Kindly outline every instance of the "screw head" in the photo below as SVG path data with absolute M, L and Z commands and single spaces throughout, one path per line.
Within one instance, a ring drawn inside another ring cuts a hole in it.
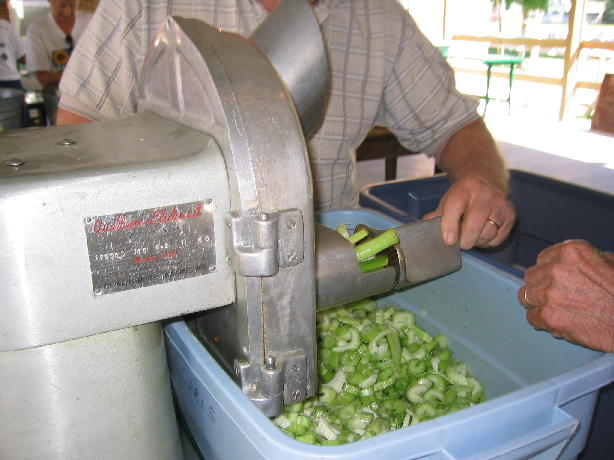
M 264 222 L 268 220 L 268 214 L 263 212 L 264 213 L 261 213 L 257 216 L 258 220 Z
M 266 369 L 271 370 L 275 369 L 275 357 L 271 356 L 267 356 L 265 360 L 265 367 Z
M 14 167 L 18 167 L 22 166 L 26 163 L 24 160 L 17 158 L 12 158 L 14 159 L 10 159 L 5 162 L 6 166 Z
M 68 146 L 77 144 L 75 143 L 77 142 L 69 138 L 63 138 L 62 140 L 58 142 L 58 145 Z
M 288 218 L 286 221 L 286 225 L 287 229 L 292 230 L 296 228 L 297 223 L 295 219 L 293 218 Z
M 298 390 L 294 390 L 293 394 L 292 392 L 292 397 L 294 400 L 298 400 L 299 399 L 301 395 L 301 391 L 297 389 Z
M 297 254 L 295 251 L 291 250 L 287 255 L 286 258 L 288 262 L 292 263 L 296 261 L 297 259 Z

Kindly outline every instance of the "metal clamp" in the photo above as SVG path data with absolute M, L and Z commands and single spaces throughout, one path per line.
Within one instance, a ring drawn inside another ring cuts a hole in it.
M 302 262 L 304 257 L 303 232 L 303 218 L 299 209 L 288 209 L 276 212 L 260 212 L 254 211 L 242 215 L 235 211 L 228 213 L 227 218 L 227 224 L 230 228 L 229 234 L 231 239 L 229 252 L 232 266 L 236 273 L 245 276 L 273 276 L 282 268 L 296 265 Z
M 249 398 L 268 416 L 273 416 L 279 414 L 283 406 L 295 403 L 313 394 L 312 389 L 307 382 L 307 362 L 306 357 L 302 350 L 293 350 L 282 356 L 275 357 L 269 354 L 260 366 L 252 367 L 247 361 L 240 359 L 234 359 L 234 367 L 235 379 Z

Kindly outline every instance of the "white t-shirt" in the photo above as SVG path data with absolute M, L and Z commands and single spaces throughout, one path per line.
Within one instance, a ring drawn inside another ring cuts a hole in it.
M 20 75 L 17 66 L 17 60 L 24 55 L 24 49 L 20 36 L 19 38 L 10 23 L 0 18 L 0 81 L 20 80 Z
M 26 38 L 26 69 L 31 73 L 38 71 L 45 71 L 62 72 L 68 61 L 69 53 L 71 49 L 67 36 L 57 24 L 53 18 L 52 13 L 48 14 L 30 24 L 27 31 Z M 75 23 L 70 35 L 74 48 L 87 26 L 91 18 L 92 14 L 81 11 L 75 11 Z

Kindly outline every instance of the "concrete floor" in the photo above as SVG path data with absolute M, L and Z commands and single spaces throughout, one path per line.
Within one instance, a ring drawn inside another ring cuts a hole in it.
M 522 169 L 614 195 L 614 135 L 591 131 L 589 122 L 581 120 L 564 122 L 537 120 L 526 117 L 487 118 L 487 123 L 493 135 L 497 139 L 510 168 Z

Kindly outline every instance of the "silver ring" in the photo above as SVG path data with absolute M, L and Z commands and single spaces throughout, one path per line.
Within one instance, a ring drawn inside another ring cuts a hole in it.
M 526 305 L 530 305 L 530 304 L 527 294 L 527 288 L 525 287 L 523 295 L 524 299 Z
M 487 220 L 488 223 L 493 224 L 496 228 L 498 232 L 500 228 L 500 224 L 499 224 L 493 220 L 489 218 Z

